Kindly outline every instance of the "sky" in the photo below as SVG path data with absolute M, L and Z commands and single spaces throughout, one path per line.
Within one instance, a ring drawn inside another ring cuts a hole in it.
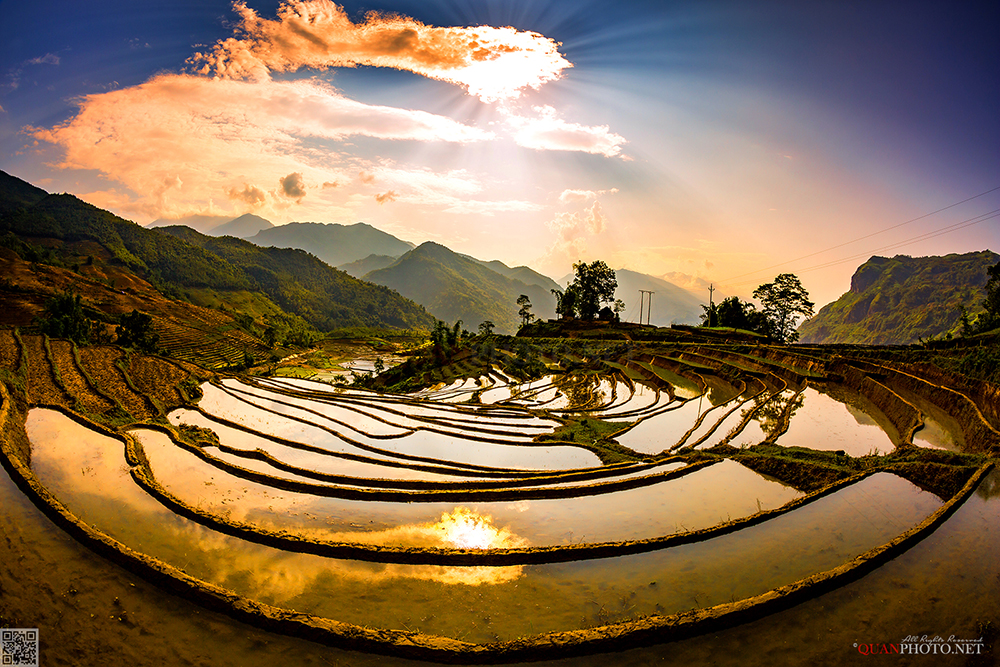
M 51 192 L 67 192 L 139 223 L 198 214 L 235 217 L 249 211 L 274 222 L 367 223 L 413 243 L 435 241 L 476 257 L 534 268 L 558 279 L 577 261 L 602 261 L 690 286 L 713 284 L 721 294 L 748 294 L 783 271 L 797 274 L 819 307 L 848 290 L 852 272 L 871 255 L 935 255 L 1000 248 L 1000 47 L 996 38 L 1000 7 L 996 2 L 709 1 L 397 0 L 336 4 L 322 0 L 16 2 L 0 0 L 0 168 Z

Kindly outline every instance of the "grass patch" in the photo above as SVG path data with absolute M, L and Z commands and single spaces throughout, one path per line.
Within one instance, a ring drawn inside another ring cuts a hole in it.
M 635 422 L 611 422 L 588 417 L 568 420 L 549 434 L 542 434 L 535 438 L 535 442 L 560 442 L 580 445 L 596 453 L 603 465 L 639 461 L 643 460 L 647 457 L 617 443 L 610 436 L 633 424 Z
M 986 462 L 987 456 L 913 447 L 901 447 L 885 455 L 871 454 L 860 457 L 852 457 L 841 451 L 826 451 L 797 447 L 784 447 L 774 444 L 763 443 L 740 449 L 727 445 L 715 446 L 709 452 L 726 456 L 761 474 L 772 477 L 801 491 L 808 492 L 818 490 L 841 479 L 866 471 L 884 471 L 896 474 L 945 500 L 951 498 L 968 480 L 975 470 Z

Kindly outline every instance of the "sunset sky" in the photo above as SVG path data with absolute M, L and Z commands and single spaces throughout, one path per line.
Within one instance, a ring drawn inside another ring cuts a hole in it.
M 323 0 L 230 3 L 226 0 L 0 3 L 0 168 L 50 191 L 66 192 L 143 224 L 164 216 L 257 214 L 272 221 L 366 222 L 415 244 L 430 239 L 476 257 L 528 265 L 558 279 L 580 258 L 652 274 L 699 277 L 743 296 L 781 272 L 796 272 L 819 306 L 844 293 L 855 268 L 873 254 L 927 255 L 1000 248 L 1000 4 L 989 2 L 748 2 L 432 0 L 334 4 Z

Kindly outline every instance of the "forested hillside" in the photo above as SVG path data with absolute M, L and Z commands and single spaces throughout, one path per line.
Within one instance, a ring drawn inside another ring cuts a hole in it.
M 517 299 L 522 293 L 530 298 L 535 316 L 546 318 L 554 317 L 554 298 L 549 290 L 540 285 L 526 283 L 500 274 L 478 260 L 461 255 L 439 244 L 427 242 L 406 254 L 389 266 L 366 274 L 365 279 L 391 288 L 421 304 L 438 318 L 450 322 L 461 319 L 467 328 L 474 330 L 482 321 L 491 320 L 499 333 L 514 333 L 519 326 Z
M 904 344 L 961 331 L 962 307 L 966 309 L 972 320 L 980 310 L 988 277 L 987 268 L 997 263 L 1000 255 L 985 249 L 979 252 L 943 256 L 915 257 L 900 255 L 890 258 L 875 256 L 858 268 L 851 280 L 851 289 L 834 302 L 823 307 L 816 316 L 799 326 L 800 341 L 810 343 Z
M 166 296 L 181 298 L 199 290 L 263 293 L 287 312 L 300 316 L 319 329 L 347 326 L 374 326 L 404 328 L 431 328 L 434 319 L 419 306 L 388 289 L 363 282 L 334 269 L 305 251 L 257 247 L 239 239 L 207 237 L 186 227 L 148 229 L 68 195 L 52 195 L 0 171 L 0 233 L 9 232 L 21 238 L 54 246 L 95 242 L 108 256 L 108 260 L 156 286 Z

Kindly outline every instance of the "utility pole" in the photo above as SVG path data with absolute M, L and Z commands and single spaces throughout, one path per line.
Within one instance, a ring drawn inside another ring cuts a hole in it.
M 708 319 L 709 317 L 708 326 L 717 326 L 719 322 L 712 320 L 714 319 L 717 320 L 717 317 L 713 319 L 714 308 L 713 296 L 714 292 L 714 284 L 710 284 L 709 290 L 710 294 L 710 301 Z
M 648 305 L 646 309 L 646 324 L 649 324 L 651 309 L 651 296 L 656 292 L 647 290 L 639 290 L 640 294 L 640 316 L 639 320 L 640 326 L 642 323 L 642 309 L 643 295 L 648 295 Z

